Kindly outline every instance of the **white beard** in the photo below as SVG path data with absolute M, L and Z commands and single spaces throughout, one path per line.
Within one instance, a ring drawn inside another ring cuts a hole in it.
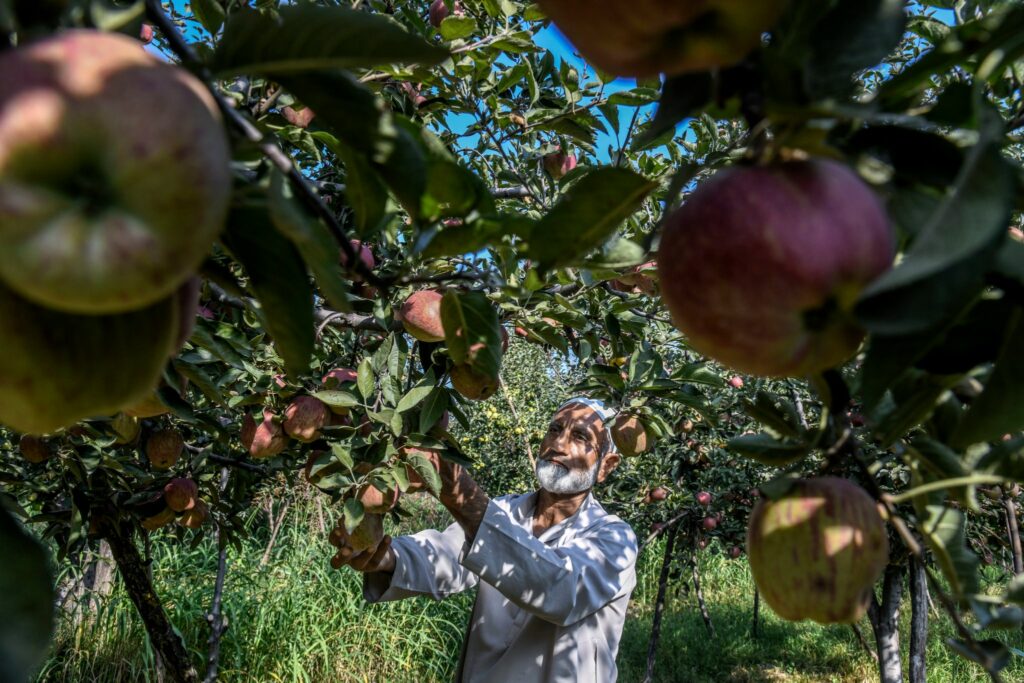
M 577 469 L 569 470 L 553 462 L 543 459 L 538 459 L 536 463 L 535 472 L 539 483 L 542 488 L 552 493 L 561 494 L 576 494 L 589 490 L 596 484 L 600 460 L 589 470 L 581 470 Z

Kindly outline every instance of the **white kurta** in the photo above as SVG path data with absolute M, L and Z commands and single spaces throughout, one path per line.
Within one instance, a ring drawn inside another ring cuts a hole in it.
M 617 676 L 615 659 L 630 597 L 636 583 L 635 566 L 637 544 L 634 532 L 622 519 L 608 513 L 590 494 L 575 514 L 536 537 L 531 533 L 537 493 L 501 497 L 491 500 L 473 543 L 467 544 L 463 530 L 456 522 L 443 531 L 429 530 L 392 540 L 397 562 L 393 575 L 374 573 L 364 575 L 364 596 L 370 603 L 426 595 L 438 600 L 480 584 L 463 653 L 458 680 L 464 683 L 540 683 L 613 682 Z

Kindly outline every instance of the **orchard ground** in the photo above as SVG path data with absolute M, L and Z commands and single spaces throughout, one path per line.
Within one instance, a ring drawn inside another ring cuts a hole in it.
M 286 515 L 265 567 L 261 565 L 271 534 L 264 509 L 254 509 L 247 522 L 253 533 L 239 551 L 229 551 L 225 610 L 231 624 L 221 644 L 222 681 L 392 681 L 397 683 L 451 680 L 474 596 L 470 592 L 439 603 L 424 599 L 368 607 L 362 600 L 358 574 L 330 570 L 327 560 L 331 551 L 319 526 L 319 511 L 312 493 L 297 491 L 292 500 L 275 500 L 274 515 Z M 877 665 L 858 643 L 850 627 L 784 622 L 762 605 L 759 637 L 752 637 L 753 585 L 746 559 L 728 560 L 716 543 L 698 555 L 701 584 L 717 636 L 709 638 L 694 596 L 680 579 L 670 594 L 658 652 L 655 681 L 689 683 L 776 681 L 848 683 L 877 680 Z M 64 616 L 51 655 L 37 681 L 92 681 L 106 683 L 152 680 L 153 654 L 126 594 L 119 588 L 108 598 L 100 598 L 95 617 L 76 627 Z M 189 643 L 204 644 L 207 630 L 205 618 L 218 562 L 215 544 L 209 539 L 192 550 L 181 546 L 169 535 L 160 531 L 152 540 L 154 581 L 175 623 Z M 664 542 L 658 541 L 644 551 L 638 565 L 638 587 L 634 593 L 618 659 L 621 682 L 642 681 Z M 942 641 L 954 633 L 946 616 L 933 612 L 928 645 L 928 682 L 961 683 L 987 680 L 983 670 L 954 655 Z M 407 498 L 411 515 L 398 526 L 389 524 L 391 534 L 449 524 L 447 513 L 426 493 Z M 998 587 L 1010 574 L 996 564 L 984 569 L 985 586 Z M 1024 681 L 1024 663 L 1019 658 L 1004 672 L 1004 682 Z M 1021 632 L 1001 632 L 1010 647 L 1024 648 Z M 901 612 L 901 628 L 905 639 L 909 609 Z M 859 626 L 869 640 L 872 632 L 865 618 Z

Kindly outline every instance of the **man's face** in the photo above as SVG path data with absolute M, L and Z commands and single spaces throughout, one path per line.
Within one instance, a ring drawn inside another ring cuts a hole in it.
M 553 417 L 542 443 L 536 468 L 536 473 L 541 486 L 552 493 L 573 494 L 588 490 L 605 479 L 618 463 L 620 456 L 611 452 L 602 458 L 600 454 L 608 448 L 607 438 L 602 419 L 590 408 L 580 404 L 570 404 L 557 412 Z

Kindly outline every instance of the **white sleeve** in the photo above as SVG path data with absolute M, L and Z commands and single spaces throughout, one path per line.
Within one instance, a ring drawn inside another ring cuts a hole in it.
M 396 555 L 396 568 L 392 575 L 376 572 L 364 574 L 363 593 L 365 599 L 371 603 L 395 600 L 421 595 L 425 595 L 437 600 L 474 587 L 478 579 L 470 570 L 460 564 L 459 559 L 465 551 L 465 534 L 460 525 L 455 522 L 443 532 L 431 529 L 408 536 L 399 537 L 392 540 L 392 548 Z
M 635 584 L 636 537 L 628 525 L 620 521 L 612 521 L 575 538 L 567 546 L 553 547 L 546 545 L 512 520 L 506 510 L 492 501 L 489 505 L 474 540 L 462 560 L 463 565 L 523 609 L 547 621 L 563 626 L 570 625 L 596 612 L 626 591 L 631 591 Z

